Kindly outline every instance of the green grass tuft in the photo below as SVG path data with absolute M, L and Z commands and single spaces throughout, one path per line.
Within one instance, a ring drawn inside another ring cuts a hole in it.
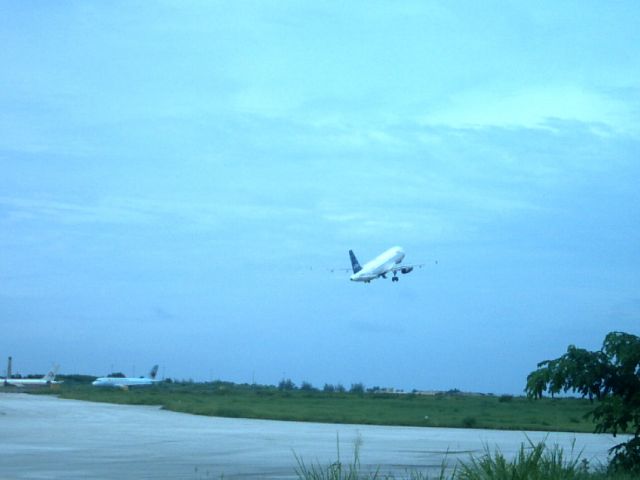
M 560 480 L 632 480 L 632 475 L 607 472 L 606 468 L 590 469 L 587 461 L 581 458 L 580 453 L 574 455 L 573 448 L 568 457 L 560 446 L 555 445 L 549 448 L 544 441 L 536 444 L 528 440 L 528 444 L 522 443 L 516 457 L 509 461 L 499 450 L 492 451 L 486 446 L 484 454 L 478 457 L 472 457 L 467 461 L 462 461 L 448 472 L 446 463 L 442 465 L 439 472 L 435 476 L 415 470 L 409 471 L 401 478 L 412 480 Z M 338 456 L 336 461 L 324 466 L 317 464 L 307 464 L 296 455 L 297 467 L 294 471 L 300 480 L 394 480 L 398 477 L 388 473 L 382 473 L 379 468 L 372 471 L 365 471 L 361 466 L 359 457 L 361 442 L 356 442 L 353 459 L 346 464 L 341 461 L 338 440 Z

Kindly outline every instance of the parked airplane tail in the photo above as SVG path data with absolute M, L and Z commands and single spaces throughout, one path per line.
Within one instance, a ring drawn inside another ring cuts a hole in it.
M 349 249 L 349 253 L 354 274 L 358 273 L 362 268 L 355 255 L 353 251 Z
M 56 375 L 59 368 L 58 364 L 53 366 L 53 368 L 42 378 L 47 382 L 55 381 L 54 380 Z
M 157 374 L 158 369 L 158 365 L 154 365 L 149 374 L 149 378 L 154 379 L 156 379 L 155 378 Z

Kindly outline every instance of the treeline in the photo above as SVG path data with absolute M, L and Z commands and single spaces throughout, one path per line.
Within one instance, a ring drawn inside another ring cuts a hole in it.
M 158 385 L 190 386 L 194 387 L 199 386 L 205 389 L 246 391 L 251 390 L 267 390 L 285 392 L 301 392 L 334 393 L 339 394 L 343 393 L 360 394 L 426 394 L 436 396 L 496 396 L 492 393 L 468 393 L 455 388 L 444 391 L 434 391 L 426 392 L 415 389 L 407 391 L 400 389 L 388 388 L 377 386 L 367 387 L 361 382 L 352 383 L 348 388 L 341 383 L 332 384 L 327 382 L 321 387 L 317 387 L 308 381 L 302 381 L 299 385 L 289 378 L 282 379 L 278 384 L 237 383 L 223 380 L 203 381 L 196 381 L 192 379 L 178 379 L 166 378 Z M 55 379 L 69 386 L 87 384 L 93 382 L 97 377 L 92 375 L 80 374 L 58 374 Z M 513 395 L 501 395 L 499 401 L 508 401 L 512 399 Z M 125 377 L 121 372 L 108 374 L 107 377 Z M 41 378 L 41 375 L 30 375 L 23 378 Z M 22 378 L 19 376 L 11 376 L 15 378 Z
M 279 383 L 277 387 L 279 391 L 290 391 L 297 390 L 310 392 L 313 391 L 320 391 L 320 389 L 313 386 L 310 382 L 302 381 L 299 387 L 290 379 L 282 379 Z M 346 387 L 339 383 L 335 385 L 331 384 L 325 383 L 322 391 L 326 393 L 343 393 L 347 392 Z M 366 391 L 365 386 L 361 383 L 353 383 L 348 391 L 351 393 L 363 393 Z
M 84 384 L 93 382 L 97 377 L 95 376 L 80 374 L 60 374 L 56 376 L 56 380 L 64 382 L 66 384 Z

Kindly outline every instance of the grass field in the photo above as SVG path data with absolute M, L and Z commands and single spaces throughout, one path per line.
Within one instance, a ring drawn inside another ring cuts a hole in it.
M 460 394 L 427 396 L 415 394 L 345 393 L 327 393 L 319 391 L 281 391 L 274 387 L 241 385 L 214 382 L 201 384 L 159 384 L 151 387 L 126 390 L 96 388 L 89 385 L 63 385 L 54 392 L 64 398 L 113 403 L 145 405 L 159 405 L 168 410 L 200 415 L 334 423 L 471 428 L 583 432 L 593 432 L 594 424 L 585 415 L 592 407 L 587 400 L 571 398 L 532 400 L 522 397 L 498 396 L 469 396 Z

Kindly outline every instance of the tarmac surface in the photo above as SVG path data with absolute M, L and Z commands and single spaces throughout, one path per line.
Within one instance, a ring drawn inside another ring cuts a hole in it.
M 498 431 L 493 430 L 401 427 L 325 424 L 206 417 L 165 411 L 158 407 L 118 405 L 59 399 L 53 396 L 16 393 L 0 393 L 0 479 L 167 479 L 256 478 L 275 479 L 296 478 L 296 455 L 309 466 L 319 464 L 325 467 L 338 459 L 338 437 L 340 459 L 344 465 L 353 460 L 354 446 L 359 443 L 361 465 L 365 470 L 380 467 L 380 474 L 392 473 L 398 478 L 409 478 L 408 471 L 418 471 L 437 477 L 444 462 L 453 468 L 458 459 L 467 460 L 471 454 L 483 454 L 485 447 L 498 448 L 507 456 L 512 457 L 523 442 L 546 440 L 548 445 L 559 444 L 568 455 L 572 450 L 594 465 L 606 462 L 608 449 L 622 440 L 609 435 Z

